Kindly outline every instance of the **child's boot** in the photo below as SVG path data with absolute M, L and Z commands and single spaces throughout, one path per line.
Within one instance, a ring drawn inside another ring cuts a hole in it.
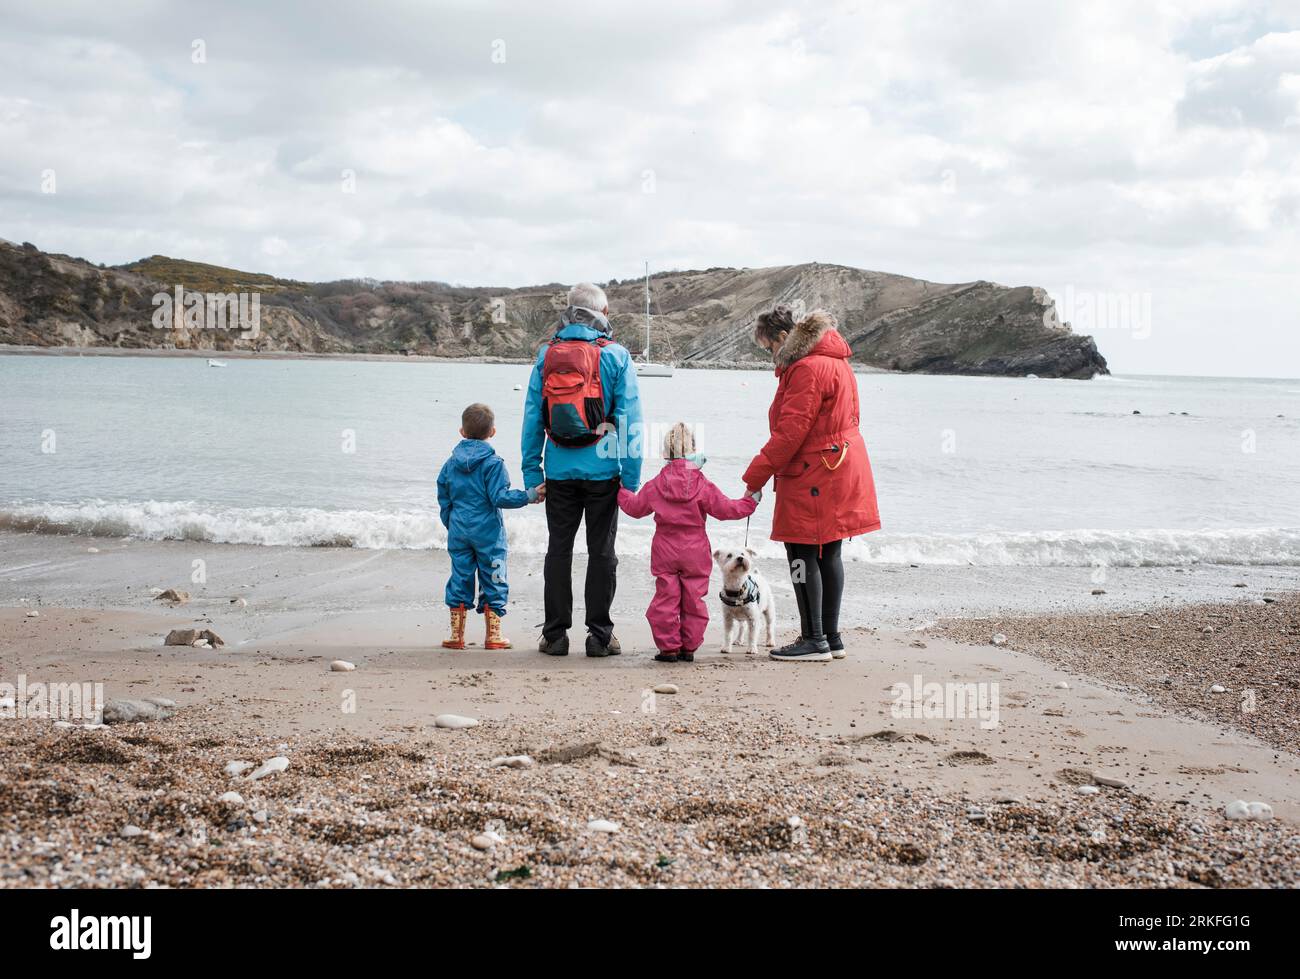
M 512 643 L 501 634 L 501 618 L 488 606 L 484 611 L 486 628 L 485 649 L 508 649 L 512 647 Z
M 442 647 L 450 649 L 465 649 L 466 608 L 463 604 L 450 610 L 451 630 L 451 636 L 442 642 Z

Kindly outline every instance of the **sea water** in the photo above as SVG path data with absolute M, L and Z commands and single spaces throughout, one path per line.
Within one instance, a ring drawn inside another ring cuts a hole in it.
M 521 417 L 528 366 L 384 361 L 229 359 L 226 369 L 212 369 L 203 358 L 0 356 L 0 530 L 256 544 L 372 548 L 441 548 L 446 539 L 437 515 L 435 478 L 458 437 L 460 412 L 480 400 L 496 409 L 498 434 L 493 442 L 519 487 Z M 1084 381 L 860 374 L 861 423 L 876 479 L 883 529 L 846 545 L 850 560 L 884 564 L 1026 566 L 1300 565 L 1300 380 L 1117 376 Z M 639 385 L 650 436 L 679 420 L 695 426 L 707 473 L 729 496 L 743 493 L 740 475 L 768 437 L 767 409 L 777 384 L 770 371 L 677 371 L 672 378 L 643 378 Z M 715 545 L 749 543 L 771 557 L 782 553 L 768 538 L 773 501 L 771 485 L 747 530 L 744 521 L 709 526 Z M 543 506 L 508 512 L 507 527 L 514 554 L 542 554 L 547 540 Z M 618 548 L 625 554 L 648 553 L 653 522 L 622 519 Z M 656 454 L 643 465 L 646 479 L 661 466 Z

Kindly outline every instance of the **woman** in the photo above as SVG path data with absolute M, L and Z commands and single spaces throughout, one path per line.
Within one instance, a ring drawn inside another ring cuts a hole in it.
M 754 341 L 772 354 L 779 385 L 769 410 L 770 438 L 742 476 L 751 493 L 759 490 L 774 476 L 776 499 L 771 538 L 784 543 L 801 620 L 801 639 L 771 652 L 773 660 L 824 661 L 845 656 L 838 625 L 844 579 L 841 552 L 843 539 L 879 529 L 880 523 L 871 468 L 860 429 L 857 381 L 848 362 L 851 352 L 831 313 L 817 309 L 795 324 L 789 307 L 780 305 L 757 318 Z

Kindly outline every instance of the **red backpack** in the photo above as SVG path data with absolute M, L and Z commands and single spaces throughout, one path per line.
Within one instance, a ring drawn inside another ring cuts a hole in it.
M 606 418 L 604 395 L 599 366 L 601 351 L 610 341 L 604 337 L 593 341 L 552 339 L 542 363 L 542 422 L 547 435 L 555 444 L 566 447 L 580 447 L 594 444 L 605 434 L 601 430 Z

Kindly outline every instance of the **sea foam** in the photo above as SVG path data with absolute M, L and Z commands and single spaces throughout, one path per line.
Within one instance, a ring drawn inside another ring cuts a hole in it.
M 333 510 L 305 507 L 229 507 L 190 502 L 118 502 L 96 500 L 64 503 L 18 503 L 0 507 L 0 530 L 23 532 L 270 546 L 343 547 L 366 549 L 446 549 L 446 534 L 435 510 Z M 1300 566 L 1300 528 L 1232 528 L 1185 530 L 1100 530 L 1086 529 L 958 534 L 875 533 L 846 542 L 844 554 L 851 561 L 882 565 L 1033 567 L 1148 567 L 1205 564 L 1272 566 Z M 546 550 L 547 530 L 541 511 L 530 509 L 506 514 L 507 536 L 513 553 L 542 555 Z M 628 556 L 649 554 L 653 528 L 650 521 L 624 521 L 619 530 L 618 552 Z M 715 546 L 738 546 L 744 538 L 740 523 L 711 524 L 709 531 Z M 755 527 L 749 540 L 763 558 L 783 558 L 784 548 Z M 581 553 L 583 534 L 579 533 L 575 548 Z

